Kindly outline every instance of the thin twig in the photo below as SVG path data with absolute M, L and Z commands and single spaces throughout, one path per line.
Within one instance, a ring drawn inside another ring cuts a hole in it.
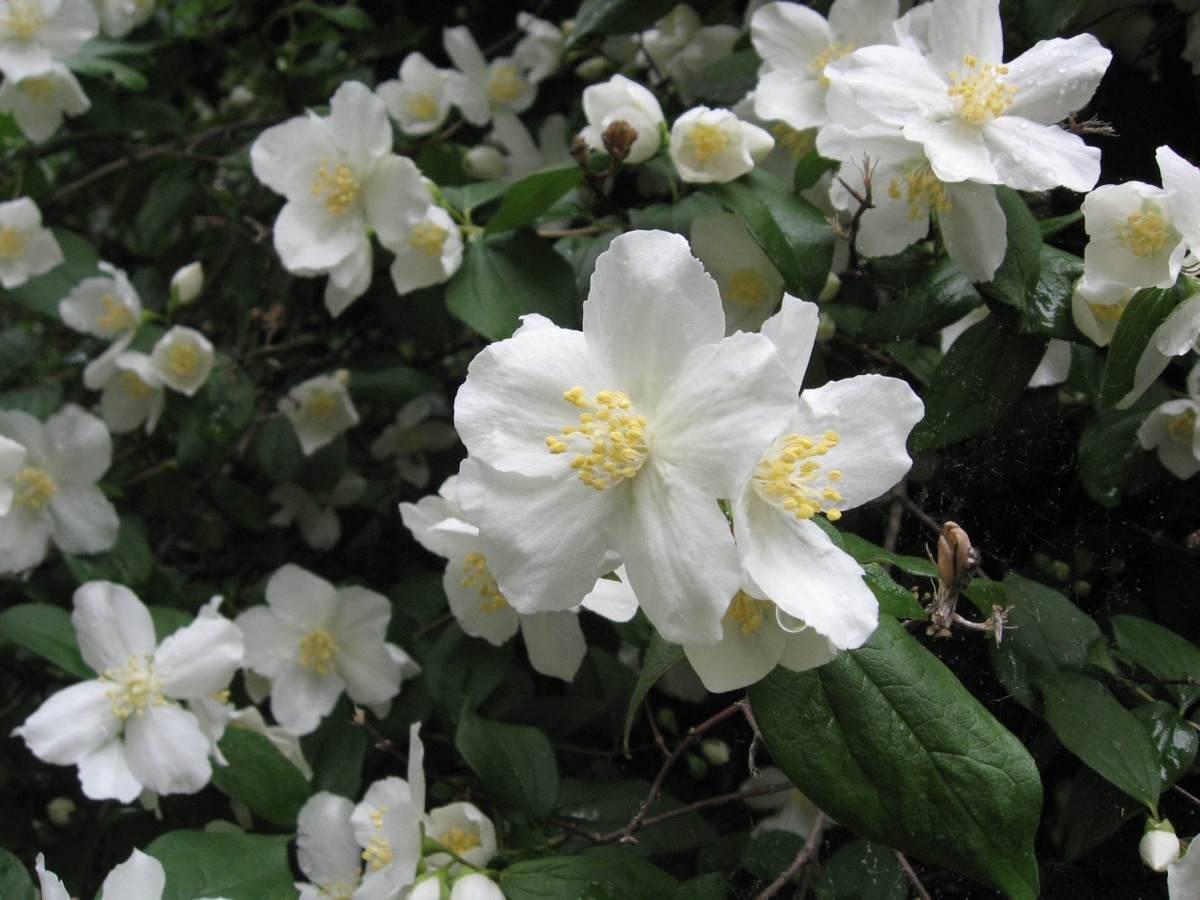
M 777 894 L 779 890 L 789 882 L 801 868 L 813 858 L 820 844 L 825 824 L 824 813 L 818 812 L 814 820 L 811 832 L 806 842 L 788 867 L 760 893 L 756 896 L 755 900 L 769 900 Z
M 932 900 L 931 896 L 927 890 L 923 885 L 904 854 L 893 848 L 892 852 L 909 879 L 920 900 Z

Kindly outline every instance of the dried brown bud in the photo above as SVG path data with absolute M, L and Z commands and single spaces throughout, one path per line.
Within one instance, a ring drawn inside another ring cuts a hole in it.
M 588 162 L 589 152 L 589 148 L 581 136 L 577 135 L 574 138 L 569 152 L 571 156 L 575 161 L 585 172 L 589 170 Z
M 957 593 L 969 585 L 978 568 L 980 560 L 979 553 L 972 545 L 969 537 L 963 529 L 954 522 L 945 522 L 943 528 L 943 533 L 938 542 L 938 564 L 939 576 L 945 588 Z
M 602 134 L 602 142 L 606 151 L 612 158 L 615 163 L 624 161 L 628 156 L 634 142 L 638 136 L 637 130 L 627 121 L 619 119 L 611 123 Z

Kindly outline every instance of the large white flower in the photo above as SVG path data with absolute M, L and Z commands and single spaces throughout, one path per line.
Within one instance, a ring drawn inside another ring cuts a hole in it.
M 774 139 L 762 128 L 740 120 L 734 113 L 724 109 L 711 109 L 701 106 L 687 111 L 677 119 L 671 130 L 669 148 L 670 156 L 682 180 L 691 183 L 719 183 L 733 180 L 747 173 L 774 148 Z
M 246 667 L 271 681 L 270 708 L 277 722 L 297 734 L 311 733 L 331 710 L 344 690 L 353 702 L 371 706 L 386 704 L 398 693 L 408 655 L 384 641 L 392 607 L 386 597 L 359 586 L 336 589 L 332 584 L 297 566 L 288 564 L 276 571 L 266 583 L 266 605 L 246 610 L 236 621 L 247 637 Z
M 417 289 L 444 282 L 457 271 L 462 262 L 464 246 L 458 227 L 447 211 L 439 206 L 430 203 L 424 207 L 408 206 L 393 230 L 379 232 L 380 242 L 396 255 L 390 273 L 397 292 L 402 295 Z
M 158 644 L 148 609 L 128 588 L 107 581 L 86 582 L 75 593 L 72 617 L 82 657 L 101 677 L 66 688 L 51 697 L 13 733 L 22 737 L 37 758 L 57 765 L 77 765 L 84 794 L 94 799 L 135 800 L 146 788 L 158 794 L 195 793 L 210 781 L 209 741 L 194 715 L 178 702 L 209 697 L 225 689 L 243 658 L 242 632 L 230 621 L 217 615 L 202 615 Z
M 16 288 L 25 283 L 30 277 L 43 274 L 63 262 L 62 251 L 52 233 L 42 226 L 41 213 L 34 201 L 25 197 L 0 204 L 0 286 L 6 289 Z
M 56 62 L 46 71 L 36 75 L 29 75 L 19 81 L 6 80 L 0 87 L 0 111 L 11 114 L 21 130 L 31 142 L 40 143 L 49 138 L 61 126 L 64 116 L 77 116 L 87 111 L 91 105 L 79 82 L 65 65 Z
M 841 81 L 856 102 L 886 125 L 901 128 L 905 137 L 923 145 L 934 175 L 946 182 L 972 180 L 987 184 L 1002 183 L 1021 190 L 1044 190 L 1061 185 L 1077 191 L 1089 191 L 1098 179 L 1100 151 L 1055 124 L 1088 104 L 1112 56 L 1089 34 L 1043 41 L 1009 63 L 1004 64 L 1002 26 L 996 0 L 933 0 L 929 36 L 931 54 L 928 58 L 911 49 L 883 45 L 867 46 L 829 65 L 824 72 L 834 85 Z M 830 116 L 837 121 L 839 113 L 830 95 Z
M 632 127 L 636 134 L 626 161 L 632 164 L 646 161 L 656 153 L 661 145 L 660 128 L 665 121 L 661 107 L 653 93 L 642 85 L 618 74 L 606 82 L 585 88 L 583 95 L 583 106 L 588 125 L 579 133 L 587 145 L 596 150 L 604 150 L 603 135 L 610 125 L 618 121 L 624 121 Z
M 455 403 L 455 425 L 476 465 L 463 467 L 457 500 L 480 530 L 483 552 L 505 598 L 520 612 L 559 610 L 577 605 L 599 578 L 624 560 L 632 588 L 650 619 L 669 641 L 714 644 L 721 636 L 720 620 L 741 581 L 737 555 L 727 522 L 716 500 L 735 496 L 761 449 L 784 424 L 793 407 L 795 387 L 779 364 L 772 343 L 761 335 L 739 333 L 726 338 L 719 290 L 681 236 L 662 232 L 633 232 L 616 238 L 597 262 L 584 312 L 582 333 L 544 323 L 484 349 L 473 361 Z
M 44 559 L 50 539 L 62 552 L 74 554 L 95 553 L 110 549 L 117 539 L 118 519 L 115 509 L 95 484 L 109 467 L 112 451 L 111 435 L 101 420 L 70 403 L 43 424 L 33 416 L 18 410 L 0 411 L 0 435 L 25 447 L 26 455 L 20 468 L 7 481 L 13 493 L 13 504 L 0 519 L 0 572 L 12 572 L 32 568 Z
M 99 23 L 96 13 L 89 0 L 0 0 L 0 72 L 7 78 L 18 81 L 30 75 L 40 74 L 51 68 L 55 61 L 67 58 L 98 33 Z

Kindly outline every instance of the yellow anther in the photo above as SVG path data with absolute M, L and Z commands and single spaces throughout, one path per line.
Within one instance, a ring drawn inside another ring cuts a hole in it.
M 777 440 L 756 466 L 752 481 L 759 495 L 769 502 L 801 519 L 809 518 L 817 514 L 825 514 L 831 521 L 840 518 L 840 511 L 825 507 L 842 499 L 842 493 L 825 482 L 841 482 L 844 474 L 839 470 L 824 471 L 818 460 L 836 447 L 840 439 L 838 433 L 827 430 L 819 440 L 804 435 L 792 434 Z
M 1103 304 L 1088 302 L 1087 306 L 1096 319 L 1106 321 L 1114 322 L 1119 320 L 1125 311 L 1126 305 L 1122 303 Z
M 129 396 L 136 398 L 142 398 L 152 393 L 152 389 L 134 370 L 125 370 L 118 377 L 117 383 L 120 389 Z
M 769 613 L 775 607 L 772 602 L 751 597 L 740 589 L 732 600 L 722 621 L 726 624 L 740 624 L 742 636 L 748 636 L 762 625 L 764 620 L 764 615 Z
M 978 59 L 967 54 L 964 58 L 965 69 L 963 75 L 955 70 L 949 73 L 950 85 L 947 90 L 948 96 L 961 98 L 959 116 L 965 121 L 972 124 L 980 124 L 1000 116 L 1013 101 L 1017 88 L 1004 82 L 1001 77 L 1010 71 L 1007 66 L 988 63 L 973 72 L 978 65 Z
M 359 196 L 362 186 L 348 166 L 342 163 L 331 165 L 330 157 L 323 157 L 317 170 L 311 189 L 313 196 L 324 197 L 328 211 L 337 215 L 346 213 Z
M 1131 213 L 1125 222 L 1117 222 L 1116 226 L 1121 246 L 1129 250 L 1136 256 L 1140 257 L 1152 255 L 1162 250 L 1168 241 L 1169 233 L 1164 218 L 1155 211 Z
M 1171 417 L 1168 422 L 1168 435 L 1172 441 L 1183 443 L 1191 443 L 1194 436 L 1197 415 L 1195 411 L 1189 409 Z
M 417 91 L 409 94 L 405 100 L 403 106 L 404 112 L 411 117 L 420 121 L 431 121 L 436 119 L 438 114 L 438 101 L 431 93 L 423 91 Z
M 693 126 L 686 136 L 687 143 L 691 145 L 696 159 L 703 161 L 717 156 L 724 151 L 728 144 L 728 136 L 718 125 L 701 123 Z
M 496 104 L 511 104 L 528 91 L 529 86 L 514 64 L 502 64 L 494 67 L 492 71 L 488 91 L 490 100 Z
M 852 52 L 856 47 L 852 44 L 844 44 L 840 42 L 834 42 L 827 46 L 823 52 L 809 62 L 809 67 L 816 73 L 821 84 L 827 87 L 831 82 L 824 72 L 827 65 L 840 57 Z
M 318 896 L 330 900 L 353 900 L 354 893 L 358 886 L 357 879 L 351 883 L 329 879 L 325 880 L 318 888 Z
M 100 299 L 105 311 L 96 317 L 97 325 L 102 329 L 109 332 L 118 332 L 134 327 L 136 321 L 132 310 L 125 304 L 116 299 L 111 293 L 105 293 Z
M 382 835 L 371 835 L 368 844 L 361 854 L 369 869 L 377 871 L 393 860 L 393 853 L 389 843 Z
M 57 486 L 50 474 L 44 469 L 28 466 L 19 471 L 13 476 L 14 502 L 23 508 L 33 511 L 41 509 L 50 501 L 57 491 Z
M 509 608 L 509 604 L 500 590 L 483 554 L 473 551 L 467 555 L 461 570 L 464 576 L 461 582 L 462 587 L 475 587 L 481 599 L 478 607 L 485 612 L 495 612 Z
M 182 377 L 188 377 L 196 374 L 200 367 L 200 353 L 196 346 L 189 343 L 174 343 L 167 347 L 166 356 L 168 365 L 173 372 Z
M 888 195 L 894 199 L 905 199 L 909 206 L 908 219 L 914 220 L 928 216 L 932 210 L 942 214 L 951 211 L 952 204 L 947 193 L 946 186 L 933 172 L 926 162 L 914 166 L 906 163 L 901 179 L 892 179 L 888 187 Z
M 11 226 L 0 228 L 0 260 L 17 260 L 24 255 L 30 236 L 27 232 Z
M 439 842 L 451 850 L 460 857 L 473 848 L 481 846 L 481 839 L 477 833 L 466 831 L 458 826 L 454 826 L 440 838 Z
M 13 38 L 22 41 L 31 41 L 41 30 L 44 24 L 44 12 L 41 0 L 9 0 L 7 14 L 0 22 Z
M 748 307 L 757 307 L 764 303 L 768 297 L 769 292 L 765 280 L 757 270 L 750 268 L 736 270 L 730 278 L 727 286 L 722 295 L 726 301 Z
M 150 661 L 151 657 L 147 654 L 140 659 L 134 655 L 129 656 L 123 669 L 107 669 L 102 673 L 101 681 L 114 683 L 114 688 L 107 692 L 113 714 L 124 721 L 133 715 L 143 716 L 147 707 L 161 705 L 165 702 L 162 694 L 163 682 L 156 678 L 154 668 Z
M 40 103 L 48 103 L 52 101 L 56 92 L 56 82 L 51 76 L 31 76 L 23 79 L 17 84 L 17 89 L 32 101 Z
M 550 453 L 565 453 L 573 439 L 583 452 L 578 452 L 571 461 L 571 467 L 583 483 L 597 490 L 604 490 L 609 484 L 635 476 L 649 453 L 649 447 L 645 437 L 647 420 L 636 412 L 629 397 L 622 392 L 605 390 L 598 393 L 593 401 L 587 398 L 580 387 L 574 387 L 563 393 L 564 400 L 581 409 L 589 410 L 579 415 L 580 425 L 563 427 L 559 435 L 547 436 L 546 443 Z
M 410 231 L 408 244 L 428 256 L 435 259 L 440 257 L 449 234 L 447 230 L 427 220 L 413 227 Z
M 314 391 L 304 403 L 303 409 L 308 416 L 323 421 L 329 419 L 338 407 L 338 401 L 333 391 L 319 390 Z
M 341 650 L 331 634 L 323 629 L 317 628 L 305 635 L 299 642 L 299 661 L 302 667 L 308 668 L 321 675 L 325 675 L 334 671 L 335 667 L 333 659 Z

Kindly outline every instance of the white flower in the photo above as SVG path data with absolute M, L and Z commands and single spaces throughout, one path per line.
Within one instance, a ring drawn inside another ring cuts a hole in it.
M 123 37 L 135 28 L 147 22 L 153 15 L 155 7 L 155 0 L 91 0 L 96 4 L 100 19 L 101 29 L 106 37 L 113 38 Z
M 339 435 L 359 422 L 359 417 L 347 390 L 348 373 L 341 371 L 332 375 L 315 376 L 292 388 L 286 397 L 279 401 L 279 408 L 292 424 L 304 454 L 308 456 L 330 443 Z
M 752 808 L 762 810 L 775 810 L 774 814 L 761 820 L 752 831 L 753 836 L 772 831 L 782 831 L 794 834 L 801 838 L 808 838 L 820 809 L 795 787 L 778 793 L 746 798 L 744 802 Z M 773 784 L 789 783 L 788 777 L 777 767 L 769 766 L 763 768 L 757 777 L 749 778 L 740 785 L 742 791 Z
M 1165 819 L 1158 822 L 1147 820 L 1144 833 L 1139 843 L 1139 853 L 1144 864 L 1156 872 L 1166 872 L 1169 868 L 1180 856 L 1180 842 L 1169 820 Z
M 430 471 L 424 456 L 425 451 L 446 450 L 458 443 L 458 436 L 450 422 L 432 418 L 435 413 L 442 415 L 449 413 L 444 399 L 436 394 L 423 394 L 409 401 L 400 409 L 393 423 L 385 427 L 370 447 L 371 455 L 378 460 L 394 456 L 398 475 L 406 482 L 418 488 L 423 488 L 429 483 Z
M 452 71 L 436 68 L 422 53 L 414 52 L 407 55 L 401 63 L 398 79 L 386 81 L 376 88 L 376 92 L 383 101 L 389 114 L 403 133 L 412 136 L 423 136 L 433 133 L 444 122 L 451 105 L 451 98 L 447 89 Z
M 616 121 L 625 121 L 636 131 L 636 137 L 631 146 L 626 162 L 633 164 L 644 162 L 654 155 L 661 146 L 660 128 L 665 121 L 661 107 L 653 93 L 643 86 L 619 74 L 606 82 L 585 88 L 583 94 L 583 106 L 588 125 L 579 133 L 587 145 L 596 150 L 604 150 L 602 135 Z
M 59 301 L 58 309 L 64 324 L 76 331 L 107 340 L 112 340 L 132 333 L 140 323 L 142 312 L 140 299 L 125 272 L 105 262 L 100 262 L 97 267 L 106 275 L 87 278 L 74 287 L 66 298 Z
M 734 496 L 762 446 L 783 426 L 794 404 L 795 386 L 780 366 L 770 340 L 743 332 L 726 338 L 719 290 L 681 236 L 662 232 L 633 232 L 617 237 L 597 261 L 580 333 L 542 321 L 484 349 L 473 361 L 455 403 L 455 425 L 470 454 L 458 485 L 458 502 L 479 529 L 484 555 L 502 593 L 516 610 L 527 612 L 567 609 L 578 604 L 599 578 L 623 561 L 640 604 L 664 637 L 674 642 L 715 643 L 721 636 L 720 620 L 740 583 L 736 549 L 717 499 Z
M 697 217 L 693 222 L 690 237 L 692 252 L 699 258 L 718 285 L 725 314 L 727 335 L 738 331 L 757 332 L 769 316 L 777 310 L 784 292 L 784 281 L 778 271 L 751 236 L 739 217 L 729 212 L 719 212 Z
M 1200 293 L 1196 293 L 1175 308 L 1152 334 L 1135 368 L 1133 388 L 1115 405 L 1117 409 L 1128 409 L 1149 387 L 1166 368 L 1172 358 L 1184 355 L 1192 351 L 1200 337 Z
M 70 403 L 43 424 L 27 413 L 14 410 L 0 411 L 0 435 L 25 447 L 26 455 L 19 469 L 6 481 L 13 492 L 13 504 L 0 519 L 0 572 L 16 572 L 36 566 L 44 559 L 50 539 L 64 553 L 78 554 L 95 553 L 110 549 L 117 539 L 118 523 L 117 511 L 94 484 L 111 465 L 112 438 L 101 420 Z
M 178 325 L 173 327 L 157 341 L 149 356 L 155 373 L 167 387 L 191 397 L 203 386 L 211 373 L 214 363 L 214 348 L 210 341 L 200 332 L 188 327 Z
M 42 226 L 41 212 L 31 199 L 22 197 L 15 200 L 0 203 L 0 287 L 11 289 L 24 284 L 30 277 L 47 272 L 64 261 L 62 251 L 52 233 Z
M 1164 190 L 1140 182 L 1132 181 L 1117 185 L 1104 185 L 1089 193 L 1082 203 L 1086 230 L 1090 238 L 1084 253 L 1085 268 L 1084 277 L 1091 282 L 1114 282 L 1131 287 L 1171 288 L 1178 276 L 1186 249 L 1181 235 L 1172 223 L 1170 202 Z
M 755 113 L 764 120 L 781 120 L 797 130 L 823 125 L 829 120 L 824 97 L 831 81 L 824 71 L 830 63 L 857 48 L 877 44 L 896 44 L 894 24 L 898 13 L 898 0 L 837 0 L 830 8 L 828 21 L 814 10 L 794 2 L 772 2 L 756 11 L 751 20 L 751 35 L 755 48 L 764 61 L 755 95 Z
M 115 900 L 161 900 L 166 881 L 164 868 L 158 860 L 134 848 L 129 859 L 115 867 L 104 880 L 100 891 L 103 896 Z M 69 894 L 59 878 L 45 869 L 44 856 L 40 852 L 35 859 L 35 871 L 38 876 L 43 900 L 70 900 Z M 202 900 L 223 900 L 223 898 L 202 898 Z
M 455 881 L 450 894 L 450 900 L 504 900 L 505 894 L 497 884 L 482 873 L 469 873 Z
M 1081 332 L 1100 347 L 1105 347 L 1111 342 L 1121 317 L 1137 289 L 1115 282 L 1092 283 L 1085 276 L 1076 283 L 1072 296 L 1072 316 L 1075 324 Z
M 641 43 L 646 56 L 659 74 L 671 80 L 685 99 L 691 96 L 693 86 L 704 69 L 718 60 L 730 55 L 739 36 L 738 28 L 728 25 L 702 26 L 699 14 L 689 6 L 680 4 L 641 35 Z
M 24 135 L 33 143 L 41 143 L 50 137 L 61 126 L 64 116 L 77 116 L 87 111 L 91 105 L 79 82 L 65 65 L 55 62 L 50 68 L 39 74 L 26 76 L 19 81 L 7 80 L 0 87 L 0 111 L 11 114 Z
M 701 106 L 687 111 L 677 119 L 671 131 L 669 149 L 671 158 L 683 182 L 696 183 L 726 182 L 746 174 L 774 148 L 774 139 L 763 128 L 741 121 L 734 113 L 724 109 L 711 109 Z
M 1200 895 L 1200 840 L 1193 837 L 1186 852 L 1175 861 L 1169 864 L 1167 871 L 1167 886 L 1170 900 L 1196 900 Z
M 203 288 L 204 282 L 204 274 L 202 262 L 195 261 L 175 271 L 170 281 L 169 288 L 171 301 L 178 305 L 185 305 L 190 303 L 198 297 Z
M 37 758 L 57 765 L 77 765 L 84 794 L 93 799 L 115 799 L 129 803 L 147 789 L 159 794 L 195 793 L 210 781 L 209 742 L 194 714 L 181 707 L 178 701 L 207 697 L 225 689 L 242 660 L 243 638 L 235 624 L 217 615 L 201 616 L 157 645 L 149 610 L 128 588 L 109 582 L 87 582 L 75 591 L 72 617 L 83 660 L 102 676 L 67 688 L 51 697 L 13 733 L 22 737 Z
M 537 142 L 520 119 L 510 112 L 496 115 L 493 121 L 493 130 L 489 136 L 489 140 L 499 145 L 506 152 L 500 156 L 501 168 L 494 178 L 514 181 L 546 168 L 570 164 L 571 160 L 566 139 L 566 118 L 560 114 L 552 114 L 545 119 L 539 129 Z M 469 158 L 475 151 L 495 149 L 481 144 L 467 153 Z
M 986 184 L 1005 184 L 1020 190 L 1044 190 L 1061 185 L 1077 191 L 1089 191 L 1098 179 L 1100 151 L 1054 124 L 1087 105 L 1112 56 L 1090 34 L 1041 42 L 1008 64 L 1003 63 L 1002 25 L 996 0 L 934 0 L 929 31 L 931 57 L 900 47 L 878 45 L 862 48 L 827 67 L 825 73 L 834 85 L 841 83 L 854 102 L 886 125 L 901 128 L 905 137 L 924 146 L 933 174 L 946 183 L 971 180 Z M 841 113 L 830 93 L 830 116 L 836 121 Z
M 24 446 L 6 437 L 0 436 L 0 516 L 6 515 L 11 508 L 14 497 L 14 487 L 12 479 L 22 468 L 27 454 Z
M 470 866 L 481 869 L 496 855 L 497 847 L 494 825 L 486 815 L 471 803 L 457 802 L 431 810 L 425 818 L 425 832 L 426 836 L 444 845 Z M 426 858 L 426 865 L 432 868 L 444 866 L 451 862 L 449 855 L 444 853 L 435 853 Z M 456 862 L 450 871 L 457 871 L 460 867 Z
M 55 61 L 67 58 L 98 33 L 99 24 L 95 11 L 88 0 L 0 0 L 0 71 L 6 78 L 18 81 L 30 75 L 40 74 L 50 69 Z
M 277 723 L 297 734 L 309 734 L 331 710 L 344 690 L 354 702 L 370 706 L 385 704 L 399 692 L 405 654 L 384 642 L 392 607 L 386 597 L 356 585 L 336 590 L 330 583 L 290 563 L 277 570 L 266 583 L 266 606 L 257 606 L 241 614 L 236 621 L 247 637 L 246 667 L 271 681 L 270 706 Z
M 273 489 L 268 497 L 270 501 L 280 504 L 281 509 L 271 517 L 270 524 L 282 527 L 290 526 L 293 522 L 297 525 L 304 540 L 313 549 L 327 551 L 336 545 L 341 535 L 340 522 L 335 508 L 351 505 L 361 497 L 367 486 L 367 481 L 355 472 L 346 471 L 330 493 L 328 499 L 328 505 L 322 506 L 300 487 L 291 483 L 282 484 Z
M 514 62 L 523 70 L 528 81 L 536 84 L 557 71 L 565 44 L 565 37 L 561 29 L 552 23 L 520 10 L 516 19 L 518 27 L 524 34 L 514 47 L 513 56 Z
M 380 242 L 396 255 L 390 273 L 397 292 L 402 295 L 417 289 L 444 282 L 457 271 L 461 264 L 463 255 L 463 242 L 458 227 L 447 211 L 431 203 L 422 210 L 411 208 L 397 229 L 389 233 L 379 232 Z
M 162 380 L 149 355 L 135 351 L 119 353 L 115 360 L 112 375 L 103 383 L 100 404 L 101 414 L 110 431 L 116 434 L 129 433 L 144 424 L 147 435 L 155 430 L 165 404 L 165 391 Z
M 1137 436 L 1142 448 L 1155 449 L 1162 465 L 1178 478 L 1187 479 L 1200 470 L 1200 429 L 1196 420 L 1200 412 L 1200 364 L 1196 364 L 1189 376 L 1187 384 L 1188 397 L 1169 401 L 1156 407 L 1138 429 Z
M 443 44 L 447 54 L 454 63 L 460 75 L 451 79 L 447 89 L 451 98 L 467 121 L 476 126 L 486 125 L 497 111 L 504 110 L 520 113 L 529 109 L 536 97 L 536 87 L 529 77 L 524 61 L 515 57 L 498 57 L 487 63 L 475 39 L 464 25 L 445 29 L 443 33 Z

